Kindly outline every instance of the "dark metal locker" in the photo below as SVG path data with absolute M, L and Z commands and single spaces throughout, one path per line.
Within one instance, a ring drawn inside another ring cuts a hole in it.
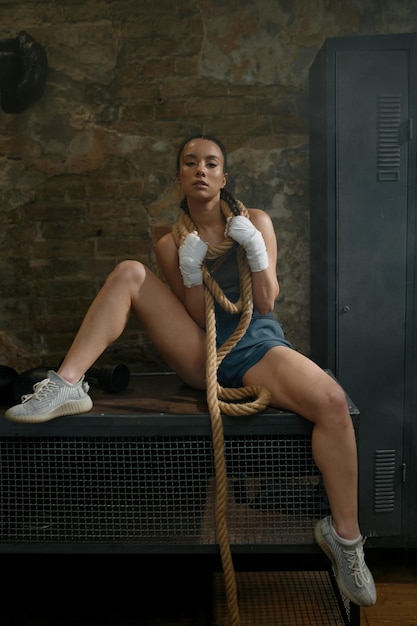
M 412 133 L 414 108 L 410 78 L 414 61 L 417 34 L 328 39 L 319 53 L 310 71 L 311 124 L 311 357 L 323 366 L 331 368 L 361 412 L 358 447 L 360 475 L 359 502 L 362 531 L 381 545 L 408 545 L 414 538 L 409 516 L 415 514 L 415 488 L 410 480 L 412 470 L 416 471 L 416 461 L 413 457 L 412 415 L 411 400 L 415 351 L 413 299 L 416 258 L 415 217 L 415 140 Z

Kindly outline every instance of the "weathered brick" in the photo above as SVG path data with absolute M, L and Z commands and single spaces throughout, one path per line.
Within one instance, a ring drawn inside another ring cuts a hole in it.
M 23 27 L 45 47 L 50 67 L 44 96 L 19 115 L 1 113 L 0 136 L 0 323 L 0 353 L 21 367 L 62 357 L 94 295 L 118 261 L 133 257 L 155 268 L 154 243 L 173 224 L 179 203 L 174 183 L 176 150 L 183 138 L 196 132 L 218 134 L 229 150 L 229 186 L 245 204 L 262 207 L 270 213 L 279 236 L 280 318 L 295 348 L 308 353 L 309 265 L 308 217 L 308 69 L 326 36 L 407 32 L 415 19 L 415 5 L 409 0 L 392 9 L 375 0 L 362 4 L 354 0 L 334 4 L 277 2 L 260 0 L 255 3 L 182 0 L 88 0 L 26 0 L 1 3 L 0 38 L 15 36 Z M 125 361 L 138 371 L 165 366 L 133 315 L 124 334 L 102 357 Z

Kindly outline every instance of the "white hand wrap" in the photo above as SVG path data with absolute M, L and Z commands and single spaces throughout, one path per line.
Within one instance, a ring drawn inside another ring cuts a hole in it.
M 269 262 L 264 239 L 262 234 L 247 217 L 239 215 L 229 218 L 225 233 L 242 246 L 245 250 L 250 268 L 252 272 L 259 272 L 269 267 Z
M 179 249 L 179 264 L 182 277 L 185 286 L 189 288 L 203 284 L 202 265 L 208 249 L 208 245 L 194 232 L 188 234 L 183 243 Z

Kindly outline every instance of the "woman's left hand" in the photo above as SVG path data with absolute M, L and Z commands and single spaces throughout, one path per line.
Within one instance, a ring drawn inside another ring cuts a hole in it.
M 252 272 L 259 272 L 269 267 L 269 262 L 264 239 L 261 233 L 247 217 L 239 215 L 227 219 L 225 231 L 225 236 L 231 237 L 245 249 L 249 265 Z

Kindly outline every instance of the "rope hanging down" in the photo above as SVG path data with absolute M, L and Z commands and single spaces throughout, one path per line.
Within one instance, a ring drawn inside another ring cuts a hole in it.
M 216 529 L 225 581 L 226 597 L 231 626 L 239 626 L 240 622 L 235 574 L 230 547 L 227 522 L 227 476 L 225 456 L 223 424 L 221 413 L 234 416 L 253 414 L 266 408 L 270 400 L 270 393 L 262 386 L 250 386 L 238 388 L 225 388 L 217 383 L 217 370 L 222 361 L 244 335 L 251 320 L 253 311 L 252 280 L 244 249 L 239 245 L 237 251 L 240 286 L 240 299 L 235 303 L 230 301 L 208 271 L 207 267 L 203 264 L 203 271 L 206 317 L 206 344 L 207 348 L 206 367 L 207 402 L 211 420 L 216 486 L 215 515 L 216 521 Z M 215 301 L 229 313 L 240 313 L 240 318 L 236 329 L 228 339 L 217 350 L 216 339 Z M 179 218 L 173 228 L 173 236 L 178 248 L 183 240 L 189 233 L 197 230 L 190 216 L 184 213 Z M 220 245 L 209 247 L 206 258 L 210 260 L 218 258 L 230 250 L 234 245 L 232 238 L 226 238 Z M 225 218 L 232 217 L 233 213 L 227 203 L 221 199 L 221 209 Z M 248 217 L 248 211 L 241 202 L 237 201 L 241 214 Z

